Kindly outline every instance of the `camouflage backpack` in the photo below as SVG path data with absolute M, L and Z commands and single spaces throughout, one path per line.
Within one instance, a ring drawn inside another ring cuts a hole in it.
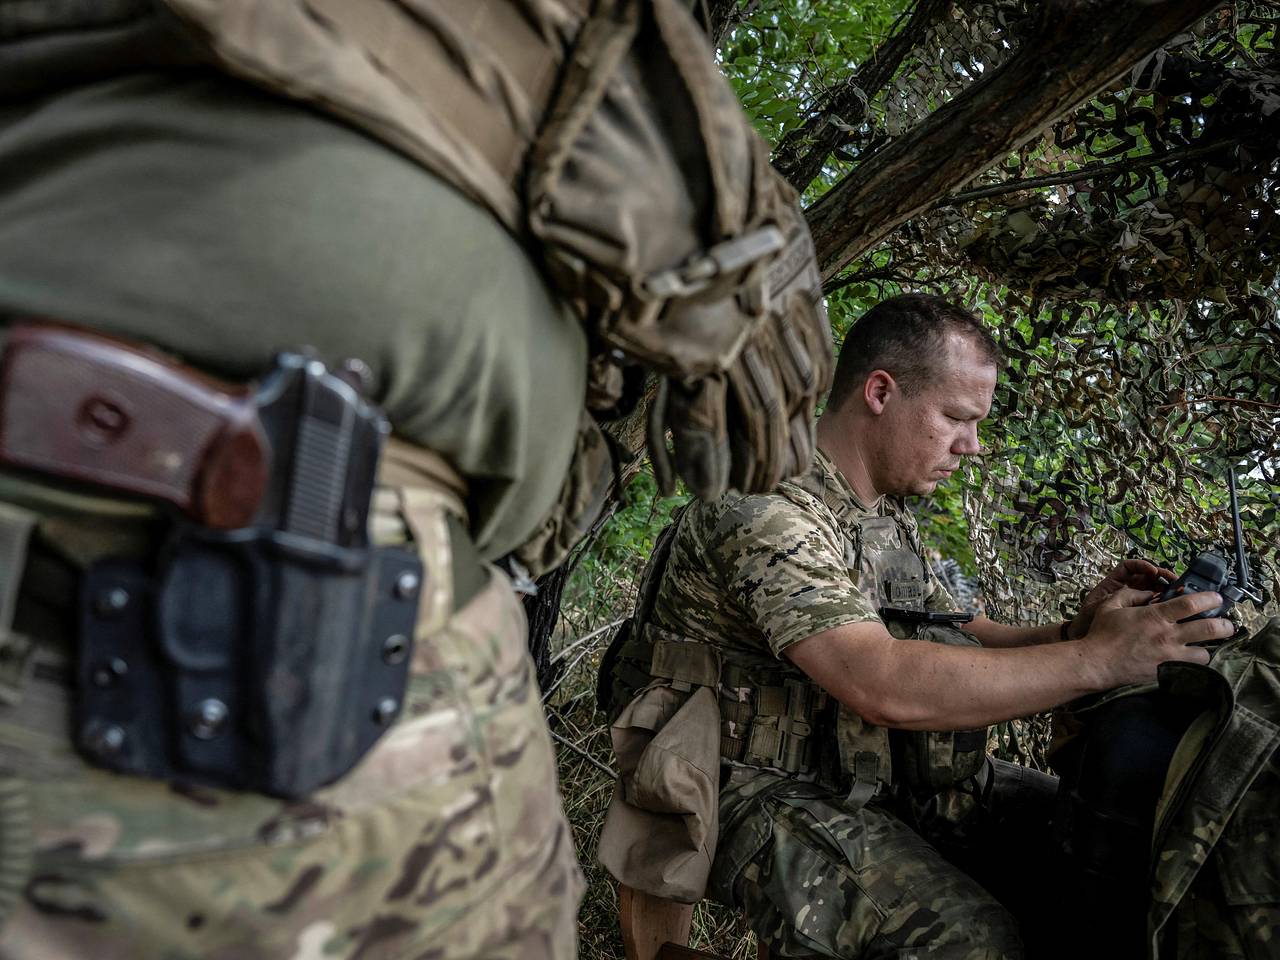
M 1217 650 L 1209 666 L 1173 662 L 1160 667 L 1159 683 L 1121 689 L 1071 705 L 1058 713 L 1054 765 L 1064 762 L 1059 821 L 1073 862 L 1111 860 L 1112 868 L 1086 869 L 1088 889 L 1111 882 L 1112 890 L 1101 895 L 1124 901 L 1117 906 L 1097 899 L 1119 922 L 1099 924 L 1108 938 L 1122 937 L 1127 955 L 1173 960 L 1212 957 L 1216 960 L 1257 960 L 1276 956 L 1275 935 L 1280 922 L 1280 770 L 1280 621 L 1277 617 L 1256 634 L 1228 642 Z M 1130 739 L 1122 769 L 1098 772 L 1107 762 L 1088 759 L 1089 750 L 1102 757 Z M 1099 801 L 1099 790 L 1107 792 L 1111 802 Z M 1083 751 L 1083 765 L 1071 757 Z M 1146 911 L 1145 931 L 1139 918 Z

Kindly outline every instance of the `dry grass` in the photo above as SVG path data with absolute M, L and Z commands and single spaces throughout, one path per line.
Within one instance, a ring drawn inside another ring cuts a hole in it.
M 560 668 L 546 704 L 551 730 L 556 740 L 560 785 L 579 860 L 589 884 L 579 915 L 580 956 L 585 960 L 624 960 L 619 924 L 616 884 L 596 862 L 596 847 L 614 784 L 608 728 L 595 706 L 595 688 L 600 659 L 616 629 L 616 622 L 630 613 L 644 557 L 635 557 L 615 564 L 581 565 L 566 588 L 561 621 L 550 649 Z M 755 940 L 739 916 L 719 905 L 704 901 L 695 911 L 691 945 L 733 960 L 755 960 Z
M 608 733 L 603 717 L 595 711 L 595 678 L 603 645 L 581 659 L 553 696 L 547 713 L 557 742 L 559 779 L 566 809 L 573 831 L 576 852 L 589 884 L 579 916 L 580 956 L 585 960 L 623 960 L 623 951 L 618 922 L 618 902 L 615 882 L 595 862 L 596 846 L 614 784 L 609 768 L 612 764 Z M 735 960 L 755 958 L 755 941 L 739 917 L 720 905 L 704 902 L 695 911 L 692 945 Z

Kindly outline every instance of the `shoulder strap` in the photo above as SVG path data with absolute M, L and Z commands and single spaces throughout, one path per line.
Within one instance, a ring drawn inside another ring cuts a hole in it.
M 551 98 L 560 69 L 586 12 L 581 0 L 543 0 L 535 5 L 497 0 L 447 0 L 409 4 L 388 0 L 161 0 L 191 26 L 226 71 L 283 96 L 305 102 L 348 121 L 424 165 L 491 210 L 517 236 L 524 228 L 516 183 Z
M 639 629 L 649 620 L 663 576 L 669 561 L 673 541 L 680 523 L 688 509 L 689 503 L 679 509 L 672 521 L 660 534 L 640 582 L 635 613 L 632 618 L 634 629 Z
M 601 660 L 597 680 L 596 698 L 597 708 L 607 716 L 611 716 L 614 708 L 613 677 L 621 652 L 633 638 L 639 638 L 643 627 L 650 617 L 659 587 L 670 557 L 672 543 L 679 524 L 688 509 L 688 503 L 679 510 L 671 523 L 660 533 L 641 579 L 635 612 L 619 627 Z

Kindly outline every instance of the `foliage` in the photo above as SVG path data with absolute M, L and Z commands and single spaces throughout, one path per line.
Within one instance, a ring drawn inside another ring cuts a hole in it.
M 884 295 L 924 288 L 958 298 L 989 320 L 1010 360 L 984 437 L 989 453 L 967 477 L 921 506 L 924 534 L 965 566 L 977 565 L 994 608 L 1014 621 L 1036 621 L 1068 612 L 1082 583 L 1123 553 L 1142 553 L 1176 566 L 1199 549 L 1222 546 L 1229 536 L 1222 505 L 1226 463 L 1242 471 L 1245 524 L 1266 589 L 1274 596 L 1280 533 L 1276 465 L 1280 460 L 1280 366 L 1275 351 L 1277 164 L 1280 157 L 1280 63 L 1276 50 L 1278 7 L 1244 1 L 1226 6 L 1158 51 L 1096 97 L 1064 115 L 1048 130 L 903 226 L 829 282 L 828 307 L 838 339 L 851 320 Z M 945 104 L 974 90 L 1035 34 L 1036 5 L 1010 0 L 868 5 L 830 42 L 785 29 L 804 11 L 832 15 L 818 3 L 760 3 L 727 33 L 725 67 L 741 86 L 767 75 L 766 86 L 743 91 L 759 127 L 779 145 L 774 157 L 815 200 Z M 880 42 L 874 58 L 842 66 L 829 53 L 857 47 L 846 31 L 858 22 Z M 807 145 L 822 155 L 820 167 L 797 160 Z M 775 109 L 785 95 L 795 111 Z M 772 70 L 752 58 L 775 59 Z
M 756 5 L 756 12 L 736 24 L 720 47 L 722 70 L 734 87 L 757 129 L 770 143 L 777 144 L 819 106 L 823 92 L 847 79 L 850 65 L 866 62 L 885 38 L 906 4 L 901 0 L 871 0 L 854 5 L 838 0 L 786 0 Z
M 564 621 L 560 629 L 569 636 L 581 636 L 621 616 L 633 603 L 638 576 L 661 530 L 670 522 L 673 512 L 690 497 L 681 484 L 673 497 L 661 497 L 650 466 L 646 463 L 627 486 L 622 503 L 591 545 L 582 554 L 566 587 L 561 612 Z

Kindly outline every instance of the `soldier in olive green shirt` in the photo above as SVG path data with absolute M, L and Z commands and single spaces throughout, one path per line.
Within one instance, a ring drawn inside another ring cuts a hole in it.
M 248 793 L 118 775 L 87 765 L 73 750 L 66 682 L 75 616 L 71 579 L 81 565 L 105 554 L 149 549 L 149 508 L 0 473 L 0 506 L 20 505 L 38 516 L 14 629 L 37 642 L 34 671 L 17 704 L 0 707 L 0 780 L 29 811 L 25 865 L 21 830 L 3 835 L 11 913 L 0 934 L 0 954 L 10 958 L 462 957 L 567 958 L 574 954 L 581 881 L 555 781 L 554 756 L 525 643 L 524 614 L 503 573 L 483 563 L 520 545 L 554 504 L 572 452 L 584 392 L 586 345 L 580 322 L 549 289 L 528 254 L 492 216 L 416 163 L 342 123 L 209 70 L 129 71 L 94 82 L 67 83 L 51 58 L 47 87 L 0 106 L 0 316 L 54 318 L 159 347 L 198 369 L 239 382 L 261 375 L 277 351 L 310 349 L 332 367 L 357 357 L 371 370 L 371 395 L 386 411 L 397 438 L 440 455 L 465 481 L 467 526 L 453 525 L 454 616 L 417 649 L 402 719 L 349 776 L 296 804 Z M 40 35 L 2 36 L 22 26 L 0 15 L 0 45 L 74 44 L 75 24 L 51 21 Z M 0 51 L 0 91 L 6 90 L 6 54 Z

